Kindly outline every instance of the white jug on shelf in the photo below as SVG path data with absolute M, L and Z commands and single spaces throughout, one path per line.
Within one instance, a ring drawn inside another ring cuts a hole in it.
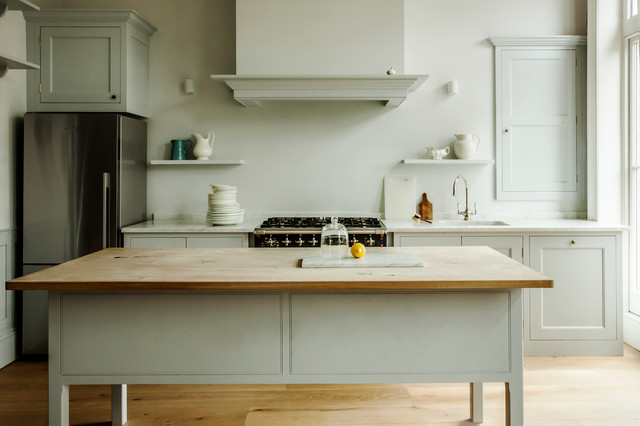
M 454 151 L 458 159 L 469 159 L 473 157 L 476 153 L 479 147 L 480 139 L 477 134 L 454 134 L 457 140 L 454 144 Z
M 194 133 L 192 136 L 195 142 L 193 149 L 193 153 L 195 157 L 199 160 L 208 160 L 212 153 L 212 146 L 214 141 L 215 135 L 213 131 L 209 132 L 207 139 L 198 133 Z

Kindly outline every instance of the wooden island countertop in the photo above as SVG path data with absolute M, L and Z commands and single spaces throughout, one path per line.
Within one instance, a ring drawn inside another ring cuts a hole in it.
M 109 248 L 51 268 L 9 281 L 6 288 L 10 290 L 94 291 L 150 290 L 155 291 L 213 290 L 218 291 L 358 290 L 500 289 L 529 288 L 553 288 L 553 280 L 487 247 L 415 247 L 409 248 L 388 247 L 384 248 L 368 248 L 367 254 L 374 253 L 394 254 L 411 253 L 422 259 L 425 267 L 308 268 L 301 268 L 301 258 L 320 253 L 318 248 L 303 248 L 187 249 Z

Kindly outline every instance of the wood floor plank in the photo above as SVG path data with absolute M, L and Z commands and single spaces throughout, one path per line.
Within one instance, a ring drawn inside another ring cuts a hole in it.
M 410 425 L 469 426 L 469 384 L 414 384 L 318 385 L 130 385 L 128 391 L 128 426 L 180 425 L 261 426 L 406 426 Z M 524 388 L 526 426 L 640 426 L 640 353 L 626 345 L 623 357 L 538 357 L 525 359 Z M 17 361 L 0 370 L 0 426 L 38 426 L 47 424 L 47 361 Z M 110 386 L 70 386 L 71 423 L 77 425 L 106 426 L 110 424 Z M 504 384 L 487 382 L 484 387 L 484 426 L 504 425 Z

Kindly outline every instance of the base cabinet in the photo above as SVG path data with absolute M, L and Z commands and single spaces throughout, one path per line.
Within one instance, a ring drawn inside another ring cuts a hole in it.
M 528 356 L 595 356 L 622 355 L 623 347 L 622 325 L 621 246 L 621 232 L 605 235 L 589 232 L 583 232 L 572 235 L 549 234 L 541 235 L 495 235 L 415 233 L 394 233 L 394 245 L 407 247 L 430 246 L 488 246 L 540 272 L 554 280 L 554 289 L 525 289 L 524 294 L 524 353 Z
M 618 272 L 615 236 L 531 236 L 530 241 L 530 267 L 554 279 L 554 289 L 530 289 L 528 300 L 528 329 L 524 333 L 530 337 L 525 340 L 525 350 L 532 355 L 622 355 L 620 312 L 621 308 L 618 280 Z

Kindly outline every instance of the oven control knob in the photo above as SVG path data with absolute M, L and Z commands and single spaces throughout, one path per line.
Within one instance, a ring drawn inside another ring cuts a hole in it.
M 358 241 L 355 236 L 355 235 L 352 234 L 352 239 L 350 241 L 352 246 L 353 245 L 355 244 L 358 243 Z
M 365 242 L 368 244 L 366 245 L 373 246 L 375 244 L 375 240 L 373 239 L 371 235 L 370 234 L 367 240 L 366 238 Z
M 269 237 L 269 238 L 266 242 L 269 247 L 277 247 L 278 245 L 278 244 L 277 240 L 272 237 Z
M 312 236 L 312 240 L 311 238 L 310 243 L 313 245 L 311 246 L 316 246 L 316 245 L 318 242 L 319 241 L 315 239 L 315 236 Z
M 299 235 L 298 241 L 297 239 L 295 242 L 297 244 L 301 247 L 304 243 L 304 240 L 302 239 L 302 235 Z
M 288 235 L 285 235 L 285 239 L 282 242 L 286 248 L 287 247 L 291 244 L 291 242 L 288 238 Z

